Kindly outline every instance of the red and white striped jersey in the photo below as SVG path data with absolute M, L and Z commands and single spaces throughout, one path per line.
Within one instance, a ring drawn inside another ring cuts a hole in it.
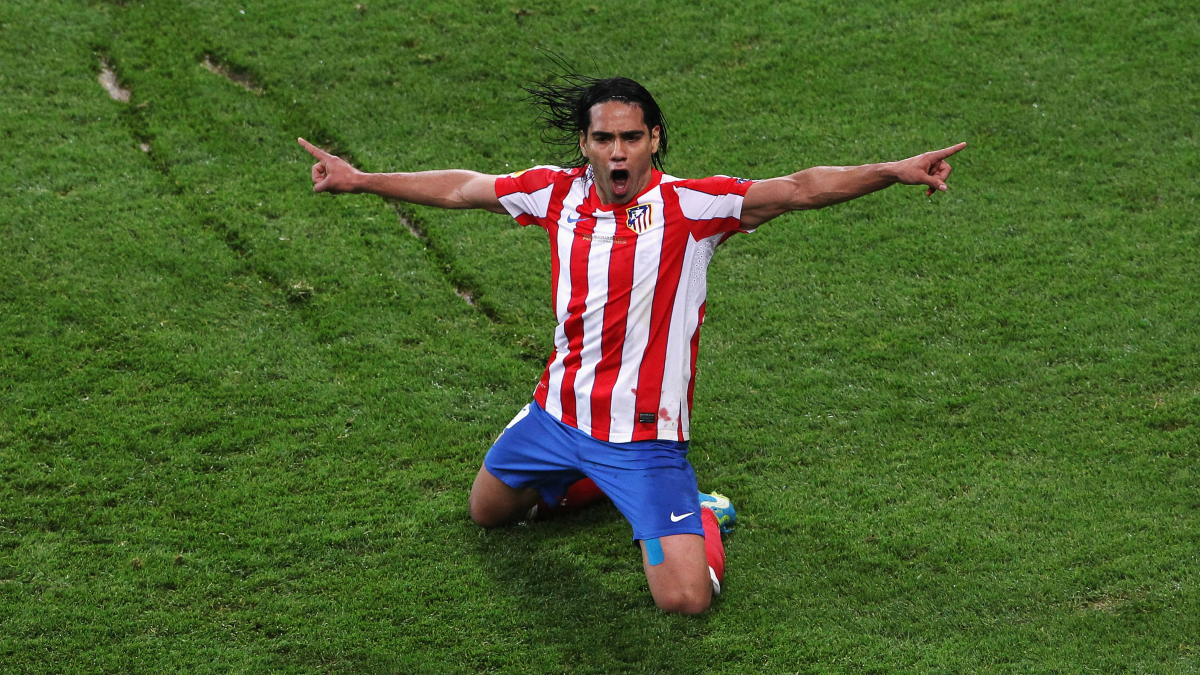
M 522 225 L 538 224 L 550 234 L 553 303 L 558 323 L 554 336 L 555 350 L 535 392 L 535 399 L 548 413 L 602 441 L 625 442 L 657 439 L 686 441 L 689 433 L 699 329 L 704 319 L 707 267 L 716 246 L 734 233 L 752 231 L 740 223 L 743 200 L 751 181 L 721 176 L 702 179 L 679 179 L 653 170 L 649 185 L 628 204 L 602 208 L 589 167 L 570 169 L 541 166 L 497 179 L 496 194 L 509 213 Z

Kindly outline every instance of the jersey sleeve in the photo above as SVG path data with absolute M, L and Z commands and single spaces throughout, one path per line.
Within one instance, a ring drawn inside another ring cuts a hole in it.
M 742 209 L 745 196 L 753 182 L 747 179 L 724 176 L 716 176 L 708 178 L 680 181 L 674 184 L 682 214 L 691 222 L 693 235 L 697 240 L 718 234 L 740 232 L 749 233 L 756 229 L 743 226 L 741 219 Z
M 550 166 L 537 166 L 530 169 L 499 177 L 495 183 L 496 194 L 500 202 L 511 216 L 522 226 L 540 224 L 547 216 L 555 183 L 563 174 L 562 168 Z

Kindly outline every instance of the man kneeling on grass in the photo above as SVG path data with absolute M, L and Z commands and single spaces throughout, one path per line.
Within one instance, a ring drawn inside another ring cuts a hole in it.
M 476 208 L 513 216 L 520 225 L 545 228 L 550 240 L 552 295 L 557 322 L 552 355 L 530 402 L 510 422 L 485 456 L 469 497 L 470 516 L 481 526 L 491 528 L 556 510 L 578 507 L 608 496 L 631 523 L 653 599 L 666 612 L 698 613 L 707 609 L 722 586 L 725 556 L 721 538 L 737 517 L 727 497 L 701 493 L 687 455 L 699 331 L 705 312 L 707 266 L 717 246 L 736 233 L 751 233 L 760 225 L 789 211 L 820 208 L 850 200 L 898 183 L 945 191 L 951 169 L 944 159 L 966 147 L 962 144 L 895 162 L 847 167 L 814 167 L 786 176 L 758 181 L 721 176 L 684 180 L 661 172 L 668 142 L 667 124 L 653 96 L 639 84 L 626 78 L 595 79 L 569 75 L 561 85 L 546 81 L 528 90 L 549 130 L 571 146 L 575 159 L 567 167 L 539 166 L 502 177 L 461 170 L 369 174 L 299 139 L 299 143 L 318 160 L 311 171 L 316 193 L 370 193 L 417 204 L 452 209 Z

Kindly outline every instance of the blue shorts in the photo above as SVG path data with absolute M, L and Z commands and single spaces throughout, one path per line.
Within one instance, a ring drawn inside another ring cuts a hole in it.
M 648 540 L 675 534 L 703 534 L 696 477 L 687 457 L 688 442 L 657 440 L 623 443 L 601 441 L 560 421 L 544 411 L 536 402 L 531 402 L 517 415 L 496 440 L 484 459 L 486 470 L 507 485 L 516 489 L 537 488 L 548 505 L 557 503 L 572 483 L 588 476 L 610 498 L 632 526 L 635 540 Z

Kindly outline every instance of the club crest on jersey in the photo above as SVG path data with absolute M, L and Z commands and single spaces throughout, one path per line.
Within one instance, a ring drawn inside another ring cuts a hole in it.
M 652 204 L 640 204 L 627 210 L 627 227 L 637 233 L 641 234 L 652 226 Z

